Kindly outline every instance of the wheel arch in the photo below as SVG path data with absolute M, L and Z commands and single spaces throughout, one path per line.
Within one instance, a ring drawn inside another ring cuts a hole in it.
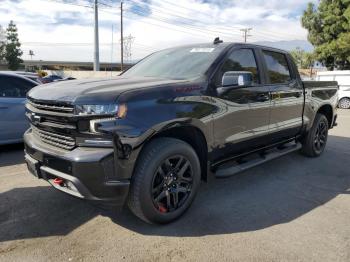
M 330 127 L 332 126 L 333 118 L 333 109 L 331 105 L 327 104 L 326 104 L 322 106 L 318 109 L 317 113 L 320 114 L 321 114 L 325 115 L 328 121 L 329 128 Z
M 178 139 L 183 141 L 189 144 L 195 151 L 199 159 L 201 168 L 201 179 L 207 182 L 208 162 L 208 146 L 206 137 L 205 133 L 199 128 L 195 126 L 191 125 L 179 125 L 178 123 L 172 126 L 169 126 L 156 132 L 150 137 L 147 140 L 143 145 L 138 157 L 138 159 L 146 145 L 155 139 L 163 137 L 168 137 Z

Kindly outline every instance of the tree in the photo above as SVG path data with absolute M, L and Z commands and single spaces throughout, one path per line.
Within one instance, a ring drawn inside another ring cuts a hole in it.
M 298 47 L 290 52 L 294 60 L 298 67 L 299 68 L 303 69 L 307 69 L 311 67 L 314 63 L 315 59 L 314 60 L 314 55 L 303 50 L 299 47 Z
M 1 25 L 0 26 L 0 63 L 5 61 L 5 53 L 6 37 L 5 30 L 3 29 Z
M 21 45 L 18 38 L 17 28 L 13 21 L 11 21 L 8 26 L 7 30 L 6 31 L 6 41 L 5 56 L 7 63 L 8 61 L 8 66 L 10 70 L 17 70 L 23 61 L 21 57 L 23 53 L 20 48 Z
M 313 3 L 309 3 L 307 8 L 304 12 L 302 19 L 302 26 L 308 30 L 308 39 L 315 47 L 315 58 L 323 62 L 330 69 L 338 68 L 342 70 L 346 69 L 350 69 L 350 0 L 320 0 L 317 8 Z

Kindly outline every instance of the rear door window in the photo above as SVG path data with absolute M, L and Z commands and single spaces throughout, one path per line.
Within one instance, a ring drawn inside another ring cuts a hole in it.
M 282 84 L 290 82 L 292 78 L 291 77 L 291 73 L 289 68 L 287 59 L 285 55 L 281 53 L 271 51 L 263 50 L 263 54 L 267 68 L 270 81 L 271 84 Z

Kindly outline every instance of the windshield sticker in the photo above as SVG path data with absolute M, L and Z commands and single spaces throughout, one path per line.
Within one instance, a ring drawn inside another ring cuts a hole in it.
M 214 51 L 216 49 L 214 48 L 194 48 L 189 52 L 194 53 L 210 53 Z

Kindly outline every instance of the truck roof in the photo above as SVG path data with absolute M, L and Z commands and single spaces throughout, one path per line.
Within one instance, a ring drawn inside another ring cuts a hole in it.
M 168 48 L 165 49 L 182 48 L 180 47 L 197 48 L 219 48 L 223 50 L 223 49 L 235 46 L 245 47 L 252 48 L 260 48 L 278 52 L 283 53 L 288 53 L 288 51 L 272 47 L 266 46 L 267 45 L 262 45 L 251 43 L 231 42 L 225 42 L 221 43 L 216 43 L 218 44 L 210 43 L 205 43 L 191 44 L 174 47 Z

